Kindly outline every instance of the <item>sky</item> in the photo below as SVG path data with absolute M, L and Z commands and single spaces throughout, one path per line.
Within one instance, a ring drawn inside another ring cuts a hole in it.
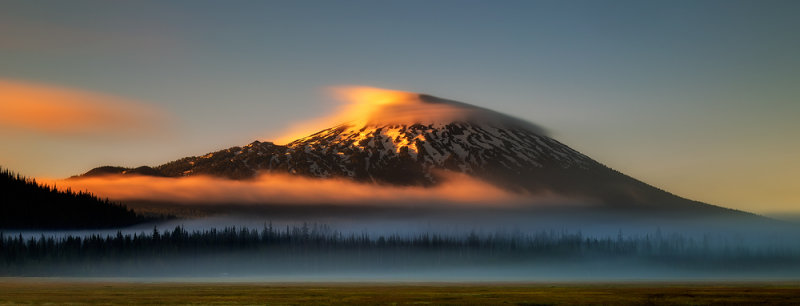
M 275 140 L 298 123 L 330 113 L 339 106 L 328 90 L 334 86 L 361 85 L 424 93 L 485 107 L 526 119 L 548 129 L 552 137 L 614 169 L 681 196 L 718 205 L 760 213 L 783 212 L 800 213 L 800 61 L 800 1 L 220 1 L 71 1 L 7 0 L 0 3 L 0 165 L 28 176 L 55 178 L 79 174 L 99 165 L 152 165 L 260 140 Z

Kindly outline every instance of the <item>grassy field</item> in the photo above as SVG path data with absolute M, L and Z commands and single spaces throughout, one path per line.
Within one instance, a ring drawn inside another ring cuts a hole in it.
M 757 304 L 800 304 L 800 283 L 754 283 L 750 284 L 740 283 L 712 284 L 708 283 L 604 283 L 592 284 L 565 283 L 557 284 L 529 283 L 458 284 L 454 283 L 380 283 L 376 284 L 356 283 L 187 283 L 97 282 L 68 281 L 33 279 L 13 279 L 0 279 L 0 304 L 251 304 L 287 305 L 308 304 L 343 304 L 352 305 L 373 304 L 390 305 L 423 304 L 492 305 L 496 304 L 511 305 L 641 304 L 681 304 L 685 305 L 730 304 L 752 305 Z

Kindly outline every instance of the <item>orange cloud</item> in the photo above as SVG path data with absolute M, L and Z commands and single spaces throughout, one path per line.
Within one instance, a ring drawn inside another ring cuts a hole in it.
M 289 131 L 277 139 L 275 143 L 287 143 L 296 139 L 304 137 L 321 130 L 342 124 L 360 126 L 370 123 L 386 123 L 390 121 L 400 123 L 411 121 L 420 122 L 424 120 L 429 121 L 443 115 L 450 117 L 459 113 L 459 109 L 445 104 L 434 105 L 424 103 L 420 98 L 420 94 L 416 93 L 361 86 L 341 86 L 328 89 L 338 100 L 343 102 L 333 114 L 299 123 L 292 126 Z
M 68 135 L 135 135 L 155 132 L 163 128 L 167 121 L 164 112 L 154 107 L 138 102 L 103 94 L 55 86 L 0 79 L 0 129 L 17 129 L 61 136 Z
M 297 124 L 291 127 L 288 132 L 274 141 L 278 143 L 285 144 L 297 139 L 302 138 L 325 129 L 344 124 L 355 127 L 360 127 L 368 125 L 418 124 L 446 124 L 456 121 L 471 121 L 489 123 L 495 125 L 521 127 L 545 135 L 546 130 L 529 122 L 480 107 L 461 102 L 443 99 L 424 94 L 362 86 L 343 86 L 330 89 L 339 100 L 345 102 L 339 106 L 336 112 L 331 115 Z
M 251 180 L 233 180 L 203 176 L 171 178 L 140 176 L 117 176 L 93 177 L 63 180 L 36 180 L 51 184 L 56 184 L 59 189 L 85 190 L 113 200 L 147 200 L 197 204 L 325 204 L 348 205 L 386 205 L 403 206 L 426 205 L 473 205 L 512 206 L 522 204 L 562 204 L 569 202 L 554 196 L 533 196 L 512 193 L 462 174 L 447 174 L 443 183 L 434 187 L 411 187 L 389 186 L 356 183 L 348 180 L 307 178 L 288 175 L 266 174 Z

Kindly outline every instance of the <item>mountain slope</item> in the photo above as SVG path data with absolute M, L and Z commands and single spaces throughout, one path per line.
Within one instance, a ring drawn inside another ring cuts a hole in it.
M 131 174 L 169 176 L 209 175 L 237 179 L 248 179 L 262 173 L 280 173 L 322 178 L 346 178 L 361 182 L 398 185 L 432 186 L 441 182 L 445 171 L 465 173 L 509 190 L 532 194 L 552 194 L 583 199 L 590 202 L 616 207 L 634 207 L 679 209 L 711 206 L 681 198 L 643 183 L 611 169 L 550 137 L 536 125 L 489 110 L 463 103 L 419 94 L 374 90 L 360 96 L 359 117 L 283 145 L 256 141 L 247 145 L 178 160 L 152 168 L 142 167 L 134 169 L 103 167 L 88 172 Z

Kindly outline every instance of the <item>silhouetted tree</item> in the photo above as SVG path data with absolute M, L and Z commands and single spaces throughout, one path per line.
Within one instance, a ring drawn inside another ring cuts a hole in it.
M 29 229 L 67 229 L 90 228 L 110 228 L 128 226 L 149 220 L 120 204 L 110 202 L 106 199 L 101 199 L 90 193 L 81 191 L 77 192 L 70 190 L 58 190 L 54 187 L 40 184 L 33 179 L 29 179 L 5 169 L 0 168 L 0 228 Z

